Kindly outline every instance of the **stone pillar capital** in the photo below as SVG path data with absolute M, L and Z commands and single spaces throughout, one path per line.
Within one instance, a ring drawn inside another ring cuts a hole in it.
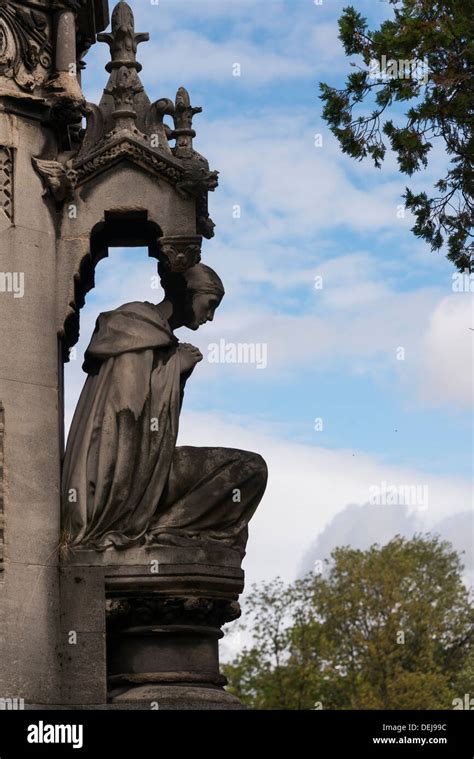
M 201 253 L 202 237 L 198 235 L 193 236 L 169 236 L 160 238 L 159 242 L 161 254 L 160 259 L 167 269 L 173 272 L 183 272 L 201 261 Z

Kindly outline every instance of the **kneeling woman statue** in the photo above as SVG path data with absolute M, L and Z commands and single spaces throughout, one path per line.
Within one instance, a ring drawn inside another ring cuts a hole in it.
M 159 304 L 133 302 L 100 315 L 85 357 L 84 368 L 88 376 L 77 407 L 69 434 L 63 470 L 63 533 L 67 544 L 103 550 L 112 546 L 120 550 L 139 544 L 190 546 L 208 542 L 229 547 L 244 555 L 248 535 L 247 526 L 264 493 L 267 480 L 266 464 L 260 455 L 240 450 L 216 448 L 176 447 L 180 411 L 185 383 L 202 357 L 200 351 L 191 345 L 179 342 L 172 332 L 183 325 L 195 331 L 213 316 L 224 295 L 223 283 L 211 268 L 199 263 L 181 275 L 159 269 L 166 298 Z

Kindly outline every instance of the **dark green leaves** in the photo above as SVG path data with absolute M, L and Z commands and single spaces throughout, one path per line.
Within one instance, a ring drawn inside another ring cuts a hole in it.
M 425 193 L 414 195 L 408 190 L 405 195 L 406 207 L 415 215 L 414 234 L 423 239 L 436 251 L 446 245 L 448 258 L 462 271 L 469 262 L 467 248 L 472 237 L 474 214 L 474 137 L 474 12 L 464 0 L 388 0 L 394 8 L 394 18 L 383 22 L 378 30 L 368 31 L 366 19 L 351 6 L 345 8 L 339 22 L 339 35 L 347 55 L 359 55 L 358 71 L 349 73 L 344 88 L 337 89 L 321 82 L 321 98 L 324 104 L 323 115 L 344 152 L 356 159 L 371 157 L 376 167 L 381 167 L 386 153 L 385 136 L 396 155 L 400 171 L 410 176 L 428 166 L 431 150 L 437 141 L 443 144 L 450 161 L 448 171 L 435 184 L 438 195 L 430 197 Z M 404 124 L 397 109 L 397 125 L 392 119 L 382 120 L 388 109 L 411 100 L 414 104 L 406 110 Z M 377 68 L 386 76 L 373 75 Z M 356 113 L 359 106 L 363 114 Z

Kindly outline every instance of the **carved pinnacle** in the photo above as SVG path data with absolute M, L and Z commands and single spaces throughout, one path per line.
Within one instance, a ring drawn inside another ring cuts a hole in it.
M 121 0 L 115 7 L 112 16 L 112 31 L 109 33 L 102 33 L 97 36 L 98 41 L 107 43 L 109 45 L 111 54 L 111 61 L 107 64 L 106 68 L 109 72 L 116 68 L 123 66 L 128 66 L 134 68 L 139 72 L 142 68 L 136 59 L 137 48 L 139 43 L 149 40 L 149 33 L 135 33 L 134 16 L 130 6 L 123 0 Z

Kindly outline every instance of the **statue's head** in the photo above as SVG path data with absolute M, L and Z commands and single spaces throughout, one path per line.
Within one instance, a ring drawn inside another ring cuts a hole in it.
M 182 273 L 174 273 L 167 270 L 159 263 L 159 273 L 166 298 L 171 301 L 181 324 L 195 331 L 205 322 L 212 321 L 216 309 L 219 305 L 225 293 L 222 281 L 214 270 L 203 264 L 199 263 Z

